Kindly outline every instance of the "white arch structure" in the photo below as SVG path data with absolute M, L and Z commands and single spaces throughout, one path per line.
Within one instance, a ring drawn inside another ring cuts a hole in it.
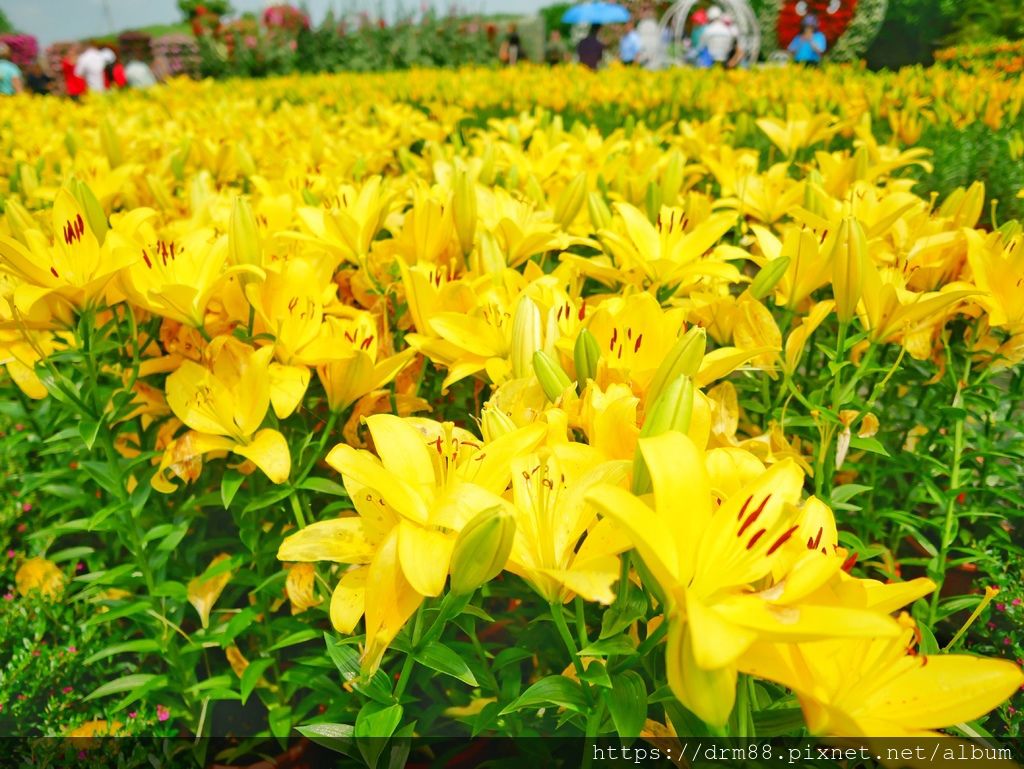
M 744 62 L 755 62 L 760 52 L 761 40 L 761 31 L 758 20 L 747 0 L 714 0 L 714 4 L 721 8 L 723 12 L 731 15 L 737 26 L 739 43 L 744 53 Z M 678 50 L 686 36 L 686 24 L 694 7 L 701 0 L 677 0 L 663 16 L 660 23 L 663 30 L 667 31 L 673 43 L 673 49 Z

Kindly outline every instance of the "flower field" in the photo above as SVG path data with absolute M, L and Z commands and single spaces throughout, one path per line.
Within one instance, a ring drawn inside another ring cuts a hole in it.
M 224 763 L 285 750 L 300 735 L 335 746 L 354 736 L 901 736 L 1017 736 L 1020 686 L 1024 407 L 1024 88 L 1019 79 L 948 69 L 640 73 L 529 68 L 175 83 L 162 89 L 71 102 L 32 96 L 0 100 L 1 302 L 4 598 L 0 605 L 0 721 L 7 735 L 230 737 L 215 757 Z

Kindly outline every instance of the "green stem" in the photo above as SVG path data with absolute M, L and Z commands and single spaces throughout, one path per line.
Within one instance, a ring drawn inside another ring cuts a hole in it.
M 574 598 L 575 618 L 577 635 L 581 648 L 585 648 L 589 645 L 589 641 L 587 634 L 583 599 L 579 595 Z
M 945 514 L 935 574 L 936 588 L 932 595 L 929 610 L 929 626 L 935 626 L 941 590 L 944 580 L 949 551 L 953 542 L 953 529 L 956 518 L 956 509 L 964 447 L 964 417 L 958 417 L 954 427 L 953 456 Z M 968 361 L 962 380 L 958 382 L 952 405 L 956 409 L 962 406 L 962 393 L 967 386 L 967 382 L 970 371 L 970 361 Z
M 578 655 L 578 650 L 570 632 L 563 613 L 563 609 L 561 603 L 553 602 L 550 606 L 550 612 L 555 625 L 562 640 L 566 648 L 570 655 L 572 663 L 582 686 L 585 686 L 584 677 L 585 671 L 581 660 Z
M 298 529 L 303 529 L 307 525 L 300 501 L 298 491 L 293 491 L 289 496 L 289 500 Z
M 410 652 L 406 656 L 397 682 L 394 696 L 396 701 L 400 702 L 402 696 L 407 687 L 412 669 L 415 663 L 414 655 L 417 649 L 419 643 L 422 627 L 424 603 L 421 602 L 416 612 L 414 621 Z

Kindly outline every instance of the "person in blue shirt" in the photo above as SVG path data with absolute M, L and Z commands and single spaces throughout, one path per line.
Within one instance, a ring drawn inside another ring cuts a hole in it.
M 13 95 L 22 91 L 22 74 L 20 68 L 9 59 L 10 53 L 9 47 L 4 43 L 0 43 L 0 95 Z
M 632 65 L 636 63 L 641 49 L 641 42 L 639 34 L 635 28 L 632 21 L 626 22 L 626 32 L 620 41 L 619 50 L 619 57 L 622 63 L 626 65 Z
M 823 33 L 818 30 L 815 21 L 809 17 L 802 24 L 800 34 L 793 39 L 788 47 L 794 61 L 809 66 L 819 66 L 827 47 L 827 41 Z

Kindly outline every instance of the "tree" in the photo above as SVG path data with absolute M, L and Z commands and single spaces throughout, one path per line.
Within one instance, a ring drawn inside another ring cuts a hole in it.
M 13 26 L 2 10 L 0 10 L 0 34 L 6 34 L 14 32 Z
M 178 0 L 178 7 L 187 20 L 193 19 L 198 13 L 201 7 L 208 13 L 215 16 L 223 16 L 231 13 L 233 10 L 228 0 Z

